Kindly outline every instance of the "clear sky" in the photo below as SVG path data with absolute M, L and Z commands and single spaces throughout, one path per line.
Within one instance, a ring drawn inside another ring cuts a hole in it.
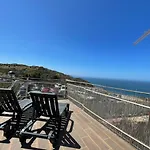
M 150 0 L 72 0 L 9 0 L 0 1 L 0 63 L 21 63 L 29 65 L 40 65 L 55 70 L 63 72 L 67 74 L 79 76 L 85 76 L 111 78 L 135 79 L 144 80 L 150 80 L 150 35 L 134 47 L 133 42 L 138 38 L 146 31 L 150 28 Z

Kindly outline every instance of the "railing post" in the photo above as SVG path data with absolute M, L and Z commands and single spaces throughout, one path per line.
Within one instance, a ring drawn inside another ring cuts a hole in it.
M 86 99 L 86 88 L 84 88 L 84 99 L 83 104 L 85 107 Z M 84 111 L 84 106 L 83 109 Z
M 65 79 L 65 84 L 66 88 L 65 92 L 66 90 L 65 95 L 66 100 L 68 97 L 68 90 L 67 83 L 67 79 Z
M 26 98 L 28 98 L 29 86 L 29 80 L 28 82 L 29 79 L 27 77 L 26 84 Z
M 148 124 L 150 127 L 150 113 L 149 111 L 148 118 L 149 118 L 148 120 Z

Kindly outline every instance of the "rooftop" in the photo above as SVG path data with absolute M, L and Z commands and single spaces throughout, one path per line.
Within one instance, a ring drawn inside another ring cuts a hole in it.
M 70 101 L 66 99 L 67 100 L 61 100 L 61 102 L 66 102 L 66 101 L 70 103 L 70 110 L 72 113 L 70 114 L 70 118 L 65 132 L 62 132 L 62 136 L 60 137 L 59 148 L 61 150 L 79 149 L 84 150 L 135 150 L 135 148 L 108 129 L 101 124 L 86 113 L 80 108 Z M 2 131 L 0 131 L 0 150 L 5 150 L 3 149 L 11 150 L 30 149 L 41 150 L 48 149 L 52 149 L 51 143 L 48 140 L 36 138 L 37 139 L 31 139 L 27 140 L 27 144 L 28 146 L 24 148 L 20 148 L 21 146 L 20 142 L 19 142 L 18 138 L 13 138 L 9 141 L 11 142 L 6 141 L 3 135 Z M 41 122 L 37 122 L 34 126 L 34 128 L 40 128 L 45 123 Z M 7 118 L 4 118 L 0 117 L 0 123 L 6 119 Z

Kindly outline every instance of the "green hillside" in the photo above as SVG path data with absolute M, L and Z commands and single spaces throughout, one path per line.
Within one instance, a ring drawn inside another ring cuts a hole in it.
M 16 77 L 25 78 L 29 77 L 32 78 L 49 79 L 67 79 L 79 81 L 84 82 L 88 82 L 84 80 L 79 78 L 74 78 L 70 76 L 63 73 L 48 69 L 41 66 L 29 66 L 21 64 L 0 64 L 0 76 L 7 76 L 7 75 L 10 70 L 15 72 L 16 76 Z

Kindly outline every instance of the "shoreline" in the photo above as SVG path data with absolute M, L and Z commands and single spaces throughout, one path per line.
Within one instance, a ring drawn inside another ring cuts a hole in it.
M 89 88 L 88 86 L 88 89 L 98 92 L 109 95 L 120 98 L 130 101 L 135 102 L 142 104 L 144 104 L 150 106 L 150 95 L 146 97 L 145 93 L 144 95 L 143 93 L 143 97 L 141 96 L 142 97 L 138 97 L 138 94 L 137 96 L 135 92 L 135 95 L 122 94 L 120 93 L 109 91 L 104 89 L 100 87 L 91 87 Z

